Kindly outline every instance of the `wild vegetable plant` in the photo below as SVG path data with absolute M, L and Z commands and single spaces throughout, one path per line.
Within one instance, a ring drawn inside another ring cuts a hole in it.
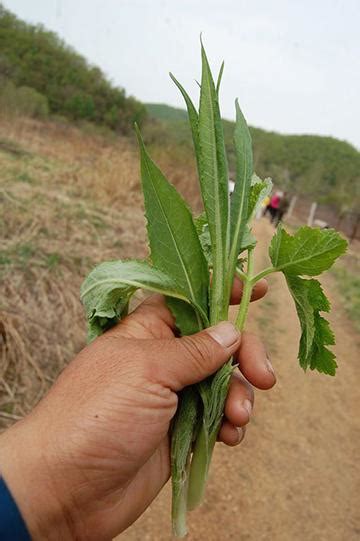
M 88 336 L 91 341 L 127 315 L 130 298 L 138 288 L 163 293 L 181 334 L 191 334 L 228 318 L 230 296 L 234 275 L 243 280 L 243 294 L 235 324 L 239 330 L 244 330 L 252 289 L 261 278 L 275 272 L 282 272 L 294 301 L 301 328 L 301 334 L 298 357 L 301 367 L 333 375 L 337 367 L 334 353 L 326 347 L 335 343 L 329 323 L 320 313 L 329 311 L 330 306 L 318 280 L 313 278 L 329 268 L 346 249 L 346 241 L 334 230 L 321 230 L 303 226 L 292 236 L 279 225 L 269 247 L 271 266 L 254 275 L 254 250 L 257 242 L 251 231 L 252 220 L 261 202 L 271 191 L 271 180 L 260 180 L 254 173 L 251 137 L 244 117 L 237 102 L 234 141 L 236 160 L 235 190 L 230 198 L 228 188 L 228 170 L 219 105 L 219 91 L 223 68 L 222 64 L 216 84 L 213 79 L 203 45 L 201 45 L 202 67 L 199 111 L 194 105 L 186 91 L 172 74 L 171 77 L 185 99 L 193 140 L 204 210 L 200 216 L 193 218 L 188 206 L 149 156 L 137 126 L 136 131 L 140 148 L 142 189 L 144 196 L 150 252 L 148 261 L 113 261 L 100 264 L 88 276 L 81 287 L 81 297 L 85 307 L 88 324 Z M 180 394 L 178 410 L 172 424 L 171 461 L 172 483 L 172 516 L 174 533 L 180 537 L 186 535 L 186 513 L 202 502 L 213 450 L 222 420 L 224 404 L 233 367 L 231 358 L 217 373 L 198 384 L 184 389 Z

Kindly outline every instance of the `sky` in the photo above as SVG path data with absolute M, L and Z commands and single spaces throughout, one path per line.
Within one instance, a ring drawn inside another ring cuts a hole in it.
M 43 25 L 57 33 L 91 63 L 100 67 L 114 84 L 124 87 L 128 93 L 144 102 L 163 103 L 183 108 L 182 98 L 167 74 L 172 71 L 194 99 L 199 99 L 196 81 L 200 79 L 200 51 L 199 38 L 201 31 L 211 66 L 216 74 L 223 59 L 225 64 L 220 101 L 222 115 L 230 120 L 234 118 L 234 100 L 238 96 L 240 105 L 249 123 L 254 126 L 283 133 L 308 133 L 333 136 L 350 142 L 360 150 L 360 0 L 102 0 L 2 0 L 4 6 L 26 21 Z

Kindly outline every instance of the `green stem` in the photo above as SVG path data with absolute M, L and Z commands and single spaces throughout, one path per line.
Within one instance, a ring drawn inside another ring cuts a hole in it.
M 248 278 L 247 277 L 246 273 L 242 271 L 239 267 L 236 267 L 235 272 L 236 276 L 242 281 L 244 281 Z
M 252 284 L 255 285 L 259 280 L 272 273 L 277 272 L 277 269 L 273 267 L 268 267 L 256 275 L 252 278 Z
M 172 527 L 174 536 L 180 538 L 185 537 L 187 533 L 187 502 L 188 488 L 190 464 L 190 459 L 191 453 L 189 452 L 184 476 L 179 483 L 173 480 L 172 501 Z
M 246 277 L 244 283 L 244 288 L 242 294 L 242 298 L 239 309 L 237 317 L 235 322 L 235 326 L 241 331 L 245 328 L 244 327 L 248 311 L 253 285 L 252 275 L 253 271 L 254 263 L 254 258 L 253 249 L 248 249 L 248 257 Z
M 210 463 L 217 436 L 217 430 L 215 434 L 209 435 L 208 430 L 204 423 L 204 421 L 197 437 L 193 453 L 190 472 L 187 498 L 187 505 L 189 510 L 192 510 L 202 503 L 204 496 Z

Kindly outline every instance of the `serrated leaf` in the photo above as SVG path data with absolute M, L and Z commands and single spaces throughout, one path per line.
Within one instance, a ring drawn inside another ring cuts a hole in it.
M 299 319 L 302 332 L 300 341 L 298 357 L 300 364 L 305 371 L 308 368 L 331 375 L 335 375 L 336 368 L 335 355 L 324 346 L 335 344 L 334 336 L 327 321 L 320 315 L 320 311 L 324 311 L 328 312 L 330 309 L 330 304 L 321 287 L 320 283 L 316 279 L 306 280 L 297 276 L 285 275 L 290 292 L 295 302 L 296 309 Z
M 185 294 L 174 280 L 165 273 L 151 266 L 145 261 L 109 261 L 101 264 L 94 268 L 83 282 L 80 292 L 81 300 L 84 305 L 88 324 L 88 336 L 89 342 L 113 325 L 122 318 L 127 307 L 129 300 L 135 291 L 140 288 L 170 296 L 188 302 Z
M 207 263 L 202 251 L 190 210 L 178 192 L 168 181 L 147 153 L 139 131 L 137 131 L 141 155 L 141 177 L 144 196 L 148 235 L 152 261 L 155 267 L 170 275 L 193 305 L 197 305 L 201 307 L 202 322 L 196 313 L 198 321 L 198 328 L 202 328 L 207 322 L 209 274 Z M 174 302 L 171 306 L 177 319 L 182 317 L 182 303 Z
M 335 230 L 329 229 L 323 230 L 312 228 L 305 226 L 299 229 L 293 236 L 288 234 L 280 225 L 271 242 L 269 253 L 273 266 L 278 270 L 286 273 L 286 274 L 315 276 L 330 268 L 336 259 L 346 251 L 347 243 Z
M 250 192 L 249 196 L 248 209 L 248 221 L 251 221 L 254 216 L 257 212 L 260 207 L 262 202 L 271 192 L 273 184 L 270 178 L 262 180 L 254 173 L 252 176 Z
M 329 322 L 317 313 L 316 312 L 314 317 L 315 323 L 315 331 L 312 351 L 309 358 L 310 368 L 312 370 L 316 369 L 320 372 L 335 376 L 337 365 L 335 355 L 332 351 L 325 347 L 327 345 L 331 345 L 335 344 L 334 335 L 330 327 Z
M 224 299 L 223 290 L 225 279 L 227 260 L 229 249 L 229 219 L 228 171 L 225 150 L 223 128 L 216 90 L 206 55 L 203 45 L 201 45 L 202 59 L 202 73 L 199 114 L 200 169 L 200 177 L 201 191 L 208 222 L 212 248 L 213 262 L 213 278 L 211 290 L 210 317 L 211 323 L 215 323 L 224 317 Z

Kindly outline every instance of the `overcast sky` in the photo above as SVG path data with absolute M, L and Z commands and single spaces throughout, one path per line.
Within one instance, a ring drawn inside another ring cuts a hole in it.
M 113 83 L 124 87 L 127 92 L 146 102 L 163 103 L 183 107 L 182 99 L 167 74 L 171 70 L 197 100 L 197 86 L 194 79 L 200 79 L 200 60 L 199 35 L 201 31 L 210 62 L 216 72 L 224 58 L 225 64 L 221 96 L 221 105 L 223 116 L 230 119 L 234 118 L 234 99 L 239 96 L 239 102 L 248 121 L 252 125 L 286 133 L 311 133 L 334 136 L 349 141 L 360 149 L 360 0 L 91 0 L 3 0 L 3 4 L 20 17 L 31 22 L 40 22 L 57 33 L 92 63 L 100 66 Z

